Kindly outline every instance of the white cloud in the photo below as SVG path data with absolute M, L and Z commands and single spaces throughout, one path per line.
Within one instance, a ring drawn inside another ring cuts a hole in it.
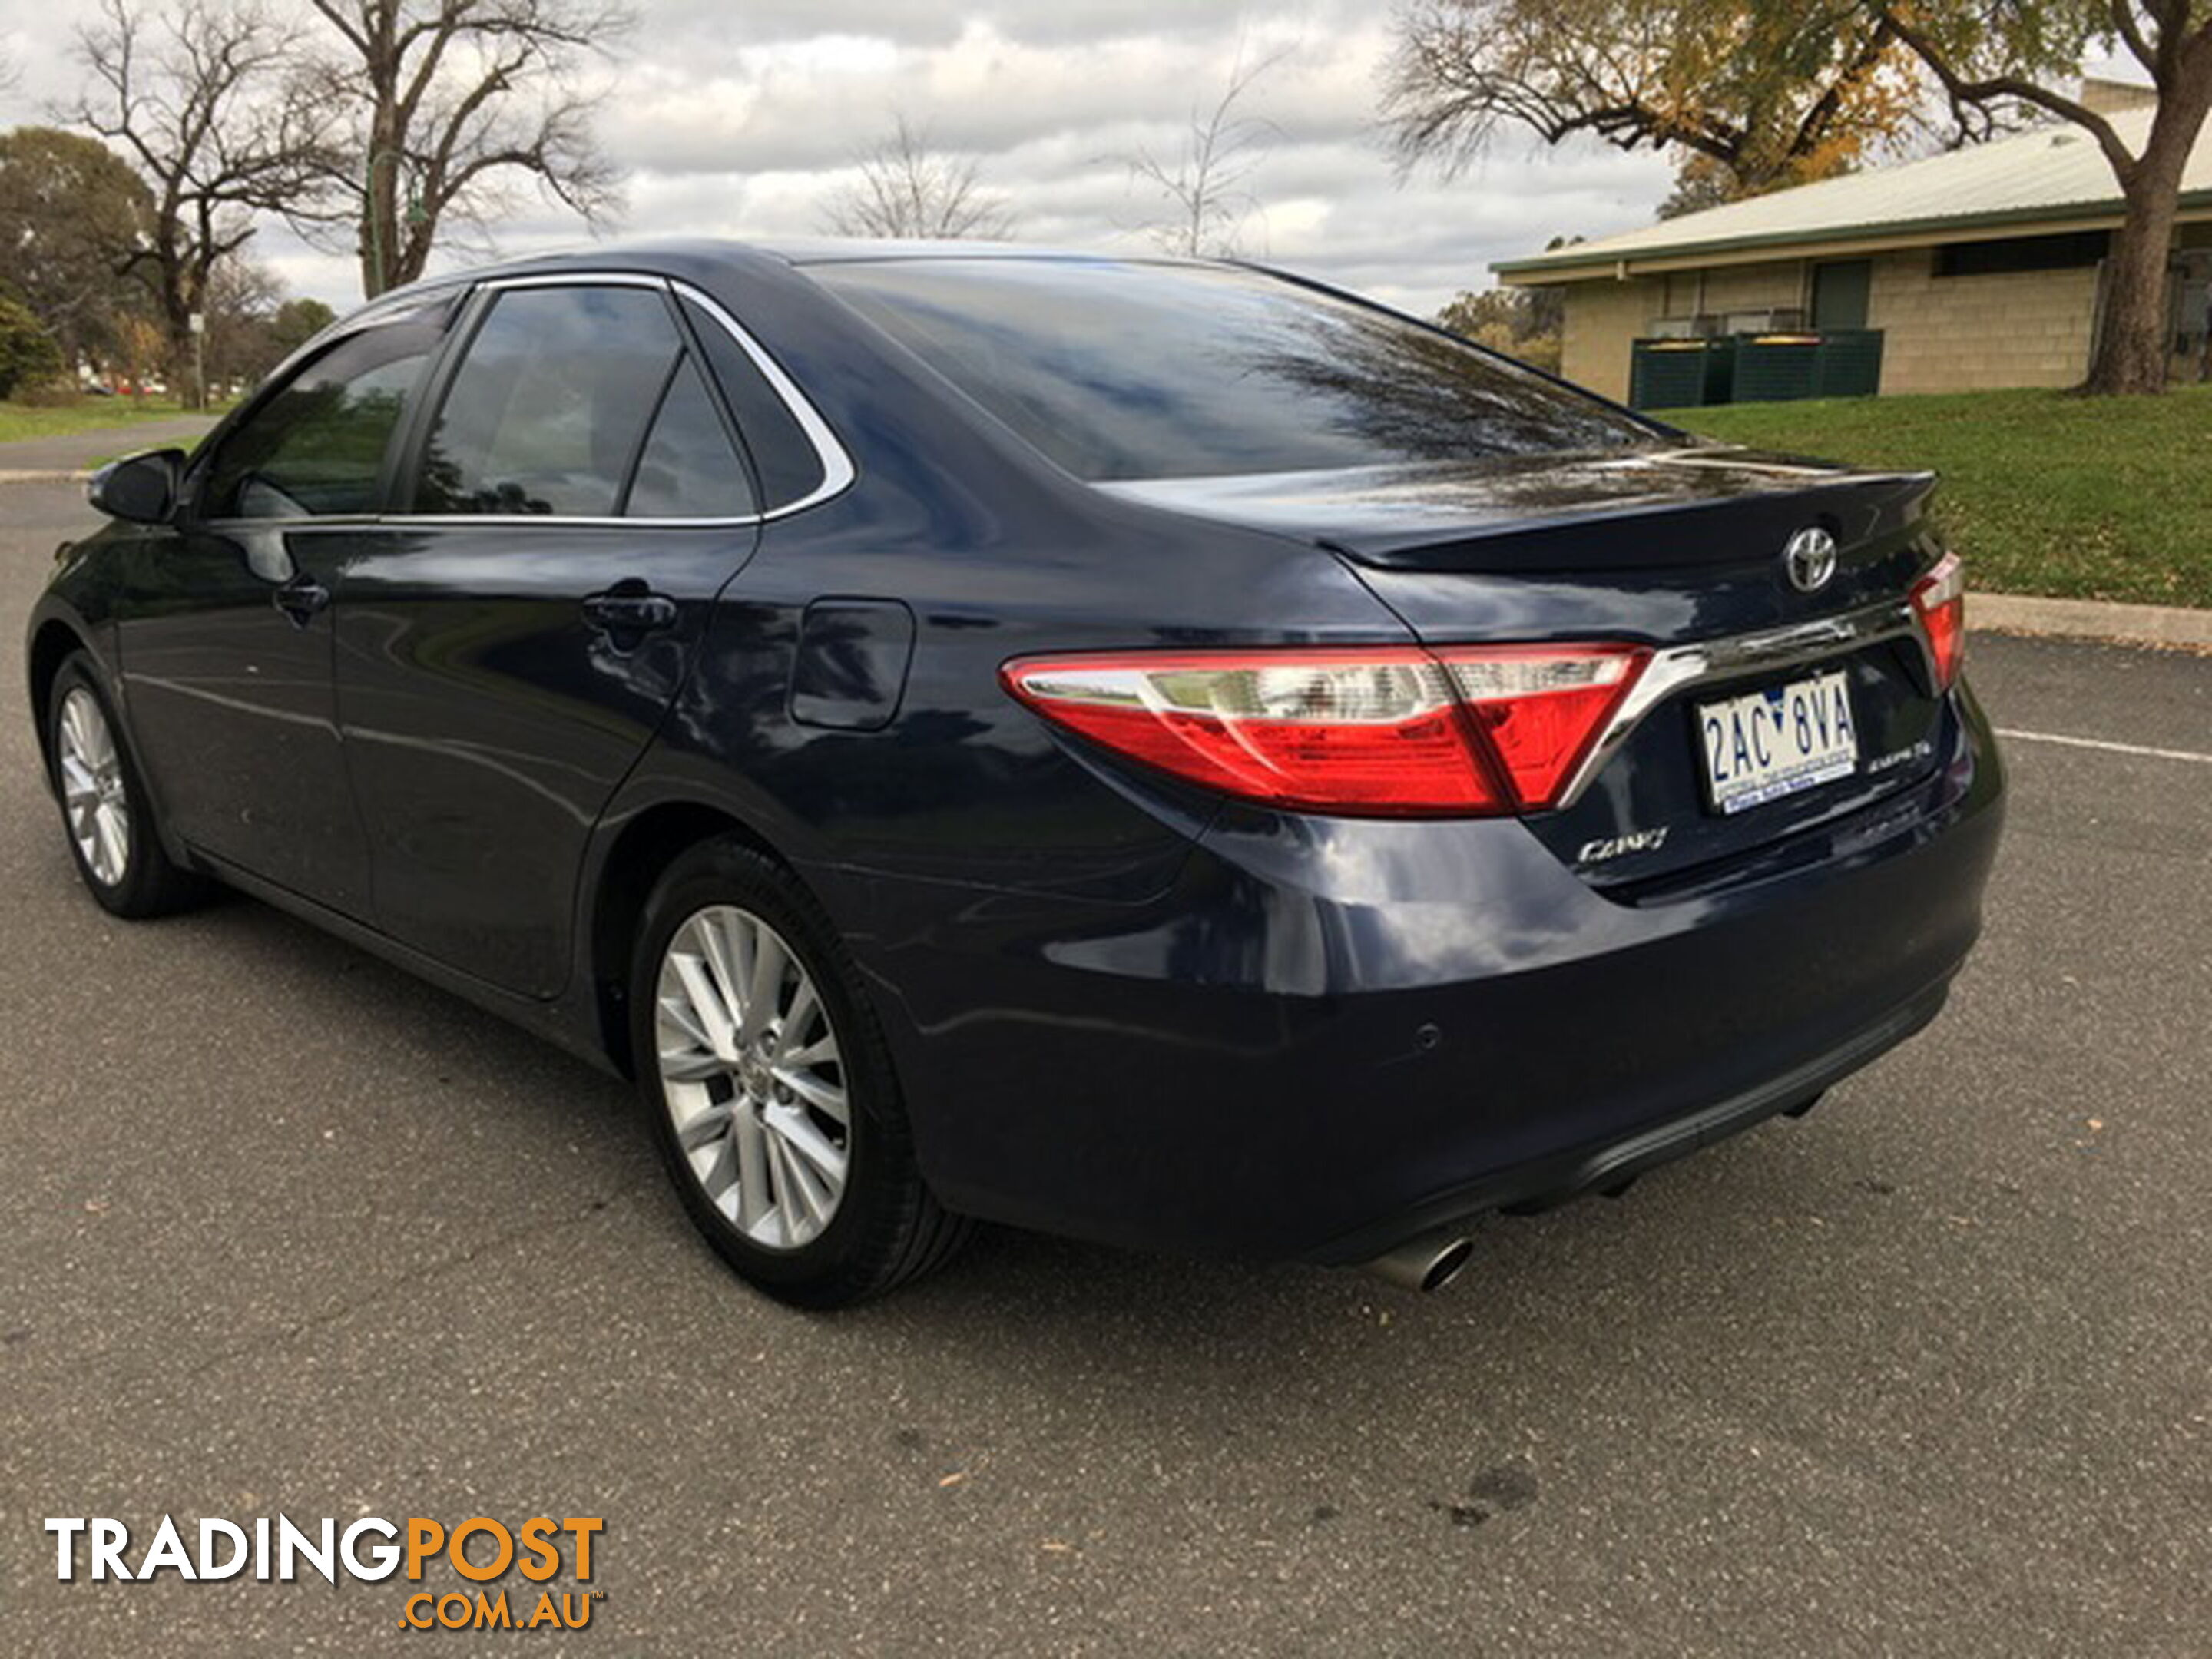
M 1266 124 L 1266 155 L 1244 182 L 1254 205 L 1239 234 L 1243 252 L 1424 312 L 1462 288 L 1487 284 L 1490 261 L 1533 252 L 1561 232 L 1595 235 L 1647 222 L 1670 177 L 1663 161 L 1591 146 L 1553 151 L 1509 143 L 1457 179 L 1398 179 L 1373 130 L 1376 73 L 1389 45 L 1385 9 L 1372 0 L 1323 0 L 1267 9 L 1196 0 L 643 0 L 639 34 L 608 69 L 601 137 L 616 161 L 630 170 L 630 208 L 620 234 L 790 237 L 819 233 L 824 201 L 898 112 L 927 130 L 936 146 L 974 158 L 983 183 L 1007 201 L 1025 238 L 1073 246 L 1145 246 L 1144 225 L 1164 213 L 1120 159 L 1140 149 L 1172 158 L 1194 109 L 1212 103 L 1236 64 L 1283 54 L 1249 91 L 1244 112 Z M 73 6 L 0 0 L 0 51 L 21 72 L 0 102 L 0 125 L 42 119 L 77 77 L 69 55 Z M 270 225 L 258 248 L 296 289 L 345 307 L 357 292 L 352 262 L 319 253 Z M 510 255 L 582 242 L 581 227 L 528 196 L 495 237 Z

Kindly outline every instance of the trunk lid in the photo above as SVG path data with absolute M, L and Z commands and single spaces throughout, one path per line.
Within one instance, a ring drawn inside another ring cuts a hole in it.
M 1594 884 L 1632 896 L 1637 888 L 1756 850 L 1904 788 L 1932 772 L 1942 747 L 1944 706 L 1906 600 L 1913 580 L 1938 555 L 1924 516 L 1932 475 L 1866 471 L 1735 449 L 1671 448 L 1301 474 L 1116 483 L 1098 487 L 1157 507 L 1297 536 L 1333 552 L 1427 645 L 1628 640 L 1650 645 L 1670 682 L 1565 805 L 1525 820 L 1547 847 Z M 1729 814 L 1714 806 L 1702 733 L 1705 719 L 1732 699 L 1760 693 L 1771 705 L 1790 688 L 1832 672 L 1844 676 L 1856 755 L 1848 775 Z M 1791 580 L 1784 553 L 1794 535 L 1823 529 L 1836 547 L 1832 575 L 1807 592 Z M 1748 637 L 1795 647 L 1733 660 L 1728 643 Z

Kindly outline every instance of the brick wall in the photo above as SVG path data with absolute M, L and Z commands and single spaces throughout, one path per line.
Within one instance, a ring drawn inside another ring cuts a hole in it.
M 2097 275 L 2094 269 L 1935 277 L 1932 250 L 1911 250 L 1878 257 L 1875 262 L 1869 301 L 1869 325 L 1885 331 L 1882 392 L 1888 393 L 2067 386 L 2078 382 L 2086 370 L 2094 320 Z
M 1885 331 L 1883 392 L 1918 392 L 2075 384 L 2087 369 L 2097 278 L 2094 269 L 1936 278 L 1933 250 L 1919 249 L 1874 256 L 1868 325 Z M 1700 306 L 1696 271 L 1622 282 L 1595 280 L 1568 285 L 1562 354 L 1565 377 L 1623 400 L 1629 391 L 1631 344 L 1658 318 L 1808 305 L 1805 263 L 1788 261 L 1707 270 Z
M 1662 283 L 1644 278 L 1625 283 L 1605 280 L 1577 283 L 1567 287 L 1562 337 L 1562 374 L 1565 379 L 1623 402 L 1628 396 L 1632 341 L 1642 336 L 1659 312 Z

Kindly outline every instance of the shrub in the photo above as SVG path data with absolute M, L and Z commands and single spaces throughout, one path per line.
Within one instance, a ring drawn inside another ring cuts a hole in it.
M 55 345 L 27 308 L 14 300 L 0 297 L 0 398 L 12 396 L 19 385 L 58 375 L 63 367 Z
M 17 386 L 12 395 L 12 400 L 27 407 L 43 408 L 73 407 L 85 400 L 84 392 L 65 376 L 50 374 Z

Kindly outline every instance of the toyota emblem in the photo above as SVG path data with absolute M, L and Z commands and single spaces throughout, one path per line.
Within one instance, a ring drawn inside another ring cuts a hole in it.
M 1802 592 L 1811 593 L 1821 589 L 1831 579 L 1837 565 L 1838 550 L 1834 538 L 1826 529 L 1810 526 L 1794 533 L 1784 546 L 1784 561 L 1790 584 Z

